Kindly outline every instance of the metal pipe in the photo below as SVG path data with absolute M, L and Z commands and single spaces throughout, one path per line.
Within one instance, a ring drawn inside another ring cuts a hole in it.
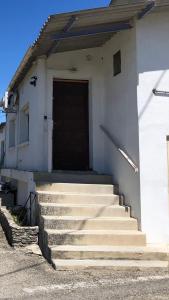
M 129 164 L 134 170 L 136 174 L 137 172 L 138 174 L 139 169 L 133 161 L 125 151 L 121 149 L 121 148 L 117 143 L 110 133 L 108 131 L 103 125 L 100 125 L 101 130 L 102 130 L 112 143 L 116 149 L 123 157 Z
M 68 32 L 72 27 L 74 23 L 77 19 L 77 17 L 73 15 L 74 16 L 71 16 L 68 22 L 61 32 L 62 34 Z M 52 53 L 56 51 L 57 47 L 59 46 L 60 40 L 58 40 L 55 42 L 54 43 L 49 50 L 47 54 L 47 57 Z
M 150 13 L 150 12 L 155 6 L 155 1 L 149 1 L 149 2 L 142 11 L 138 13 L 138 19 L 142 19 L 143 17 L 149 13 Z

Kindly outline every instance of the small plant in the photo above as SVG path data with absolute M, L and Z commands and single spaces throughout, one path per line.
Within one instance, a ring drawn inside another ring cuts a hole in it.
M 14 221 L 17 225 L 22 226 L 26 225 L 27 218 L 26 217 L 27 212 L 26 208 L 22 207 L 18 206 L 20 207 L 14 207 L 9 209 L 10 212 L 12 216 Z

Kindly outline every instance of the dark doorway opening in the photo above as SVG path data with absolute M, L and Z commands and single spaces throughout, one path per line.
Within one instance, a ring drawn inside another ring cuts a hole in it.
M 54 80 L 53 85 L 53 124 L 54 122 L 53 131 L 53 170 L 89 170 L 89 112 L 88 89 L 88 81 L 58 80 Z

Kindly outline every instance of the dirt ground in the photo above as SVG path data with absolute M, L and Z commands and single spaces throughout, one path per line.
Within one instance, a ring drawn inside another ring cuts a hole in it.
M 86 299 L 90 300 L 92 299 L 103 300 L 107 299 L 116 300 L 122 299 L 131 300 L 169 300 L 169 273 L 122 272 L 100 271 L 92 271 L 90 270 L 82 272 L 64 272 L 54 271 L 50 265 L 45 260 L 42 256 L 30 253 L 26 250 L 13 250 L 7 243 L 1 228 L 0 226 L 0 299 L 53 299 L 67 300 Z

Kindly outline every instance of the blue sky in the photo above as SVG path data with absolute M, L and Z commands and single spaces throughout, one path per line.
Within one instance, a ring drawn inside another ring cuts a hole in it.
M 0 98 L 2 97 L 16 69 L 28 47 L 30 46 L 37 36 L 42 25 L 49 15 L 52 14 L 64 12 L 90 8 L 109 5 L 110 0 L 5 0 L 1 1 L 0 8 L 1 48 L 0 46 Z

